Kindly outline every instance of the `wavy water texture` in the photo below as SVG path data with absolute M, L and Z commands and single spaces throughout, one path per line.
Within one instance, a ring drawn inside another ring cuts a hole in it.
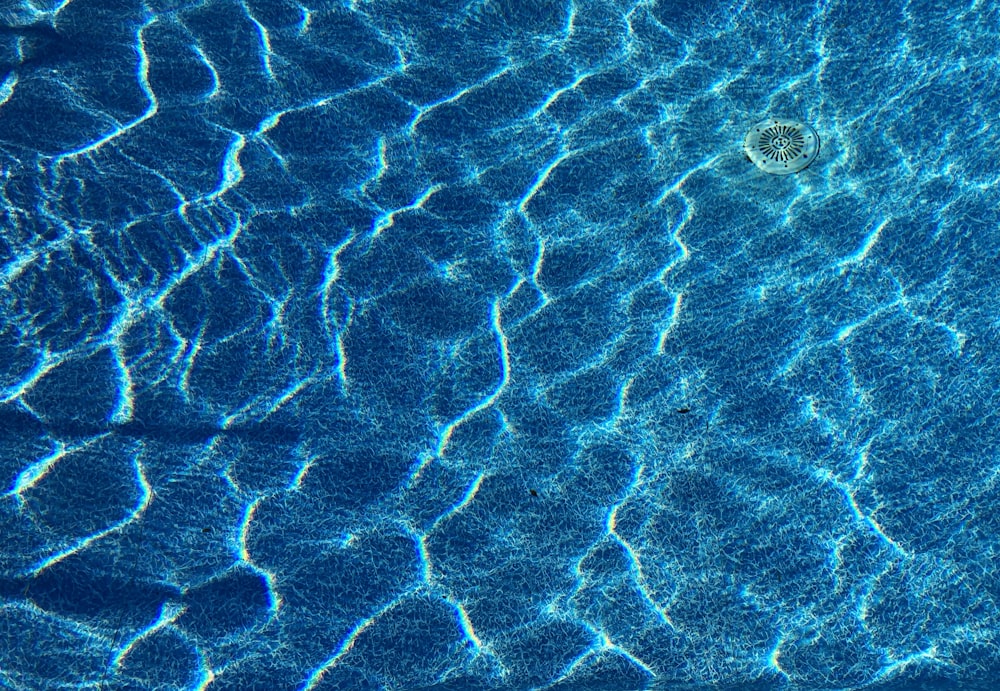
M 975 684 L 1000 675 L 997 642 L 1000 342 L 994 269 L 1000 249 L 998 10 L 986 2 L 791 0 L 615 2 L 184 0 L 40 0 L 0 9 L 0 620 L 0 686 L 13 689 L 377 689 L 904 688 L 908 684 Z M 744 160 L 741 146 L 748 127 L 770 116 L 813 125 L 824 142 L 818 159 L 798 175 L 768 176 Z

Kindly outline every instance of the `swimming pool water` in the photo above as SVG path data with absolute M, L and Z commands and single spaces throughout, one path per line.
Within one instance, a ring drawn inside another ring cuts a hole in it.
M 617 2 L 181 0 L 35 0 L 0 9 L 0 687 L 14 689 L 836 689 L 987 688 L 1000 676 L 998 547 L 1000 331 L 1000 163 L 999 10 L 987 2 L 774 0 Z M 768 176 L 743 157 L 746 129 L 769 117 L 812 125 L 823 142 L 817 160 L 796 175 Z

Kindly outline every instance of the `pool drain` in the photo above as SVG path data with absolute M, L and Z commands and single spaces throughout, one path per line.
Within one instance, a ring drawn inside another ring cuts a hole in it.
M 796 173 L 810 164 L 817 156 L 820 143 L 818 135 L 811 126 L 796 121 L 772 118 L 754 125 L 745 137 L 744 148 L 747 157 L 762 170 L 768 173 L 782 175 Z

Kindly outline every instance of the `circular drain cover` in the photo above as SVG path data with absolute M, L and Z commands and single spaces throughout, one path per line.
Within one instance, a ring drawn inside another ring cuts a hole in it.
M 781 175 L 795 173 L 805 168 L 817 157 L 820 144 L 819 138 L 813 127 L 796 121 L 772 118 L 754 125 L 747 134 L 744 143 L 744 150 L 749 159 L 766 173 Z

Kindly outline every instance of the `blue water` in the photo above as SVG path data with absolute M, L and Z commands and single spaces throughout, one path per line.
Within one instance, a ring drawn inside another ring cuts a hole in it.
M 988 689 L 999 676 L 1000 314 L 1000 81 L 1000 9 L 986 1 L 546 1 L 34 0 L 0 7 L 0 687 L 11 689 L 442 689 Z M 823 140 L 817 160 L 797 175 L 766 175 L 743 157 L 744 134 L 770 116 L 808 122 Z

